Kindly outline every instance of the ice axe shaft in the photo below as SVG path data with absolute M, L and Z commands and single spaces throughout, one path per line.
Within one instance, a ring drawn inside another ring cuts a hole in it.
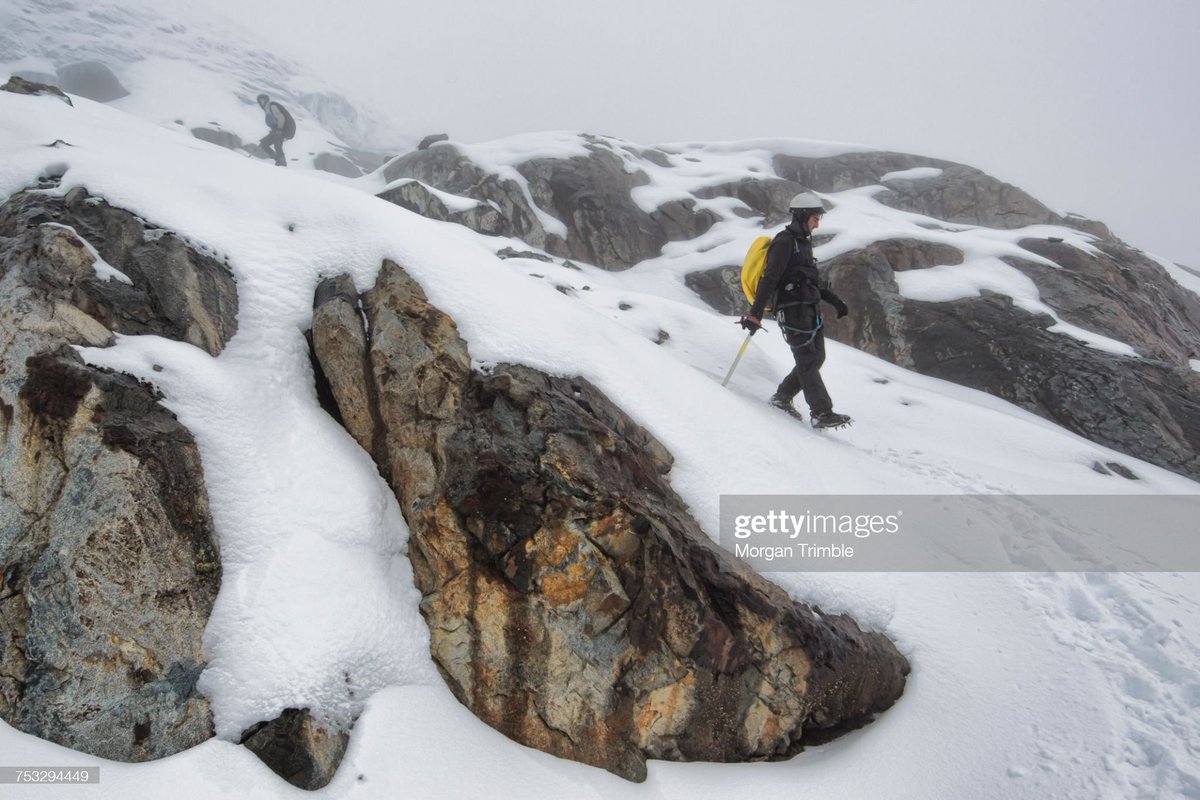
M 746 351 L 753 335 L 755 331 L 750 331 L 747 335 L 736 356 L 722 382 L 723 387 L 727 385 L 738 364 Z

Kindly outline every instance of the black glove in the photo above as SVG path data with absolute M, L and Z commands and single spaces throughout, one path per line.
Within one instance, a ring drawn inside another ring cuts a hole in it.
M 838 319 L 845 317 L 848 313 L 848 307 L 845 302 L 839 300 L 834 306 L 837 312 L 836 317 Z
M 738 324 L 752 335 L 762 328 L 761 319 L 762 318 L 748 315 L 744 315 L 739 319 Z

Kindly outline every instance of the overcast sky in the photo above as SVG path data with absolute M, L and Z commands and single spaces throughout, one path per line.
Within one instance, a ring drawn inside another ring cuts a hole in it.
M 477 141 L 531 131 L 568 129 L 615 135 L 643 144 L 783 136 L 853 142 L 962 161 L 1020 186 L 1054 208 L 1099 218 L 1134 245 L 1200 269 L 1200 244 L 1193 235 L 1200 170 L 1195 144 L 1200 138 L 1200 3 L 1195 0 L 1009 0 L 1000 3 L 969 0 L 847 0 L 817 4 L 779 0 L 437 0 L 422 3 L 403 0 L 246 0 L 236 6 L 212 0 L 224 14 L 261 34 L 263 44 L 310 65 L 349 96 L 376 102 L 414 134 L 445 132 L 462 141 Z

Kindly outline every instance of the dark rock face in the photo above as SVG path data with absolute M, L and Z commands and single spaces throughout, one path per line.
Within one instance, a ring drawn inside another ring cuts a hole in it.
M 1100 243 L 1101 255 L 1090 255 L 1061 243 L 1029 240 L 1022 246 L 1060 264 L 1060 270 L 1023 260 L 1012 264 L 1036 280 L 1042 296 L 1066 321 L 1133 346 L 1142 358 L 1114 355 L 1090 347 L 1066 335 L 1048 331 L 1054 320 L 1014 307 L 1010 298 L 992 295 L 946 303 L 917 302 L 900 296 L 894 273 L 915 264 L 943 263 L 950 252 L 935 252 L 904 242 L 883 242 L 832 260 L 827 266 L 835 288 L 853 309 L 848 319 L 826 321 L 827 333 L 833 338 L 922 373 L 986 391 L 1046 417 L 1091 440 L 1193 478 L 1200 478 L 1200 379 L 1187 363 L 1200 349 L 1200 301 L 1172 282 L 1159 265 L 1114 240 Z
M 278 775 L 299 788 L 310 790 L 321 789 L 332 780 L 348 746 L 350 734 L 330 730 L 318 724 L 307 709 L 286 709 L 281 716 L 272 721 L 258 724 L 244 733 L 241 743 L 253 752 Z
M 212 736 L 212 711 L 194 687 L 204 664 L 200 640 L 219 587 L 221 570 L 199 455 L 191 435 L 159 402 L 154 389 L 129 377 L 86 366 L 70 345 L 102 346 L 111 342 L 113 330 L 144 330 L 191 341 L 216 353 L 233 332 L 234 321 L 223 298 L 234 288 L 226 270 L 224 285 L 185 301 L 173 299 L 172 279 L 195 287 L 200 278 L 183 270 L 205 260 L 177 239 L 151 235 L 135 217 L 76 191 L 64 199 L 21 193 L 0 210 L 0 459 L 0 716 L 16 728 L 74 749 L 116 760 L 139 761 L 177 753 Z M 84 232 L 110 263 L 134 279 L 133 287 L 96 278 L 93 253 L 67 225 Z
M 871 151 L 859 153 L 851 153 L 833 157 L 811 158 L 782 155 L 775 156 L 774 162 L 777 175 L 783 179 L 818 192 L 836 192 L 881 183 L 883 175 L 918 168 L 931 168 L 944 169 L 955 165 L 950 162 L 913 155 L 890 152 Z
M 1069 321 L 1128 343 L 1144 355 L 1183 366 L 1200 352 L 1200 299 L 1172 281 L 1159 264 L 1115 239 L 1097 242 L 1098 254 L 1088 254 L 1062 243 L 1041 239 L 1028 239 L 1021 242 L 1023 248 L 1058 265 L 1059 269 L 1014 258 L 1010 263 L 1036 281 L 1042 299 Z
M 511 236 L 513 232 L 510 221 L 489 203 L 482 202 L 467 210 L 450 210 L 445 203 L 424 184 L 414 179 L 400 184 L 382 192 L 377 197 L 432 219 L 457 223 L 486 235 L 497 236 Z
M 950 223 L 963 223 L 1003 229 L 1014 229 L 1036 224 L 1064 224 L 1065 220 L 1023 191 L 972 168 L 961 165 L 947 165 L 939 177 L 917 180 L 895 180 L 887 183 L 888 191 L 877 196 L 881 203 L 902 210 L 923 214 Z
M 192 135 L 196 138 L 200 139 L 227 149 L 236 150 L 243 147 L 243 142 L 239 136 L 231 132 L 218 129 L 202 127 L 191 128 Z
M 742 287 L 740 275 L 741 269 L 740 265 L 690 273 L 684 277 L 686 285 L 706 302 L 720 313 L 728 315 L 740 315 L 749 311 L 749 304 Z
M 129 277 L 133 285 L 115 281 L 83 280 L 78 275 L 65 284 L 53 266 L 45 269 L 40 278 L 70 291 L 70 302 L 107 328 L 120 333 L 134 335 L 149 333 L 188 342 L 217 355 L 236 330 L 237 292 L 229 268 L 212 257 L 198 252 L 170 231 L 154 228 L 126 211 L 117 209 L 77 188 L 63 198 L 27 193 L 16 195 L 0 211 L 0 236 L 48 222 L 73 229 L 96 248 L 102 258 Z M 56 246 L 82 249 L 78 236 L 56 240 Z M 82 270 L 91 270 L 90 261 Z
M 775 160 L 777 172 L 782 177 L 819 192 L 834 192 L 877 184 L 885 185 L 888 190 L 876 196 L 881 203 L 902 210 L 923 214 L 944 222 L 978 225 L 1006 229 L 1013 229 L 1035 224 L 1063 224 L 1077 228 L 1082 219 L 1060 217 L 1025 192 L 971 167 L 942 160 L 891 152 L 868 152 L 847 154 L 829 158 L 805 158 L 778 156 Z M 916 168 L 933 168 L 941 170 L 940 176 L 916 180 L 899 178 L 882 181 L 887 174 Z
M 434 144 L 449 140 L 448 134 L 443 133 L 439 134 L 431 134 L 424 137 L 422 139 L 417 146 L 417 151 L 424 151 Z
M 559 236 L 547 232 L 533 209 L 524 190 L 513 180 L 486 173 L 463 155 L 452 145 L 436 144 L 422 151 L 413 152 L 389 162 L 384 168 L 384 177 L 390 183 L 403 178 L 409 178 L 446 192 L 471 198 L 486 204 L 492 204 L 504 221 L 496 223 L 481 231 L 488 234 L 491 229 L 508 231 L 534 246 L 559 255 L 566 255 L 565 244 Z M 416 202 L 400 193 L 398 198 Z
M 629 192 L 647 181 L 645 174 L 627 172 L 623 161 L 610 150 L 597 147 L 589 158 L 540 159 L 521 164 L 520 171 L 528 181 L 534 201 L 566 224 L 568 231 L 565 255 L 611 269 L 624 269 L 657 254 L 668 240 L 668 234 L 662 225 L 633 202 Z M 689 209 L 681 207 L 675 210 L 678 217 L 690 218 Z M 676 219 L 665 213 L 660 220 L 674 223 Z
M 30 80 L 14 75 L 4 85 L 0 87 L 0 91 L 5 91 L 17 94 L 34 95 L 50 94 L 59 98 L 69 105 L 73 106 L 72 101 L 57 87 L 48 83 Z
M 502 364 L 486 375 L 477 374 L 451 320 L 429 304 L 418 286 L 396 265 L 386 261 L 374 288 L 361 298 L 367 329 L 345 281 L 329 281 L 318 293 L 313 335 L 317 359 L 344 418 L 365 398 L 372 410 L 346 426 L 373 457 L 399 498 L 411 531 L 409 550 L 431 635 L 433 657 L 456 696 L 484 721 L 520 742 L 637 780 L 645 778 L 645 759 L 736 761 L 787 757 L 815 737 L 861 722 L 892 704 L 902 691 L 909 665 L 883 635 L 864 633 L 848 617 L 816 615 L 711 543 L 664 478 L 672 463 L 669 453 L 586 381 L 549 376 L 526 368 Z
M 314 157 L 313 164 L 316 169 L 351 178 L 361 177 L 364 173 L 352 160 L 341 155 L 327 152 L 323 152 Z
M 740 181 L 713 186 L 698 192 L 697 196 L 707 199 L 722 197 L 731 197 L 742 201 L 751 210 L 752 214 L 763 217 L 763 227 L 770 227 L 786 223 L 790 217 L 789 205 L 791 198 L 807 188 L 801 184 L 791 180 L 771 179 L 746 179 Z
M 952 246 L 909 239 L 882 241 L 832 260 L 826 267 L 836 290 L 851 305 L 852 315 L 844 321 L 825 320 L 829 336 L 914 370 L 992 393 L 1049 418 L 1087 438 L 1193 478 L 1200 477 L 1198 403 L 1200 378 L 1187 364 L 1200 353 L 1200 305 L 1194 296 L 1174 283 L 1158 264 L 1114 238 L 1102 224 L 1076 216 L 1060 217 L 1021 191 L 963 165 L 894 153 L 863 153 L 812 159 L 778 156 L 774 161 L 781 179 L 751 180 L 710 188 L 704 196 L 735 196 L 770 224 L 783 223 L 790 194 L 802 186 L 829 192 L 879 184 L 888 188 L 876 197 L 885 204 L 946 222 L 1010 229 L 1037 224 L 1065 225 L 1100 237 L 1095 255 L 1050 239 L 1026 239 L 1021 244 L 1032 257 L 1008 261 L 1035 281 L 1042 299 L 1066 321 L 1132 346 L 1143 358 L 1118 357 L 1087 346 L 1065 335 L 1048 332 L 1049 318 L 1039 319 L 998 296 L 939 305 L 912 301 L 900 296 L 894 275 L 907 270 L 963 263 L 963 254 Z M 741 314 L 748 308 L 740 286 L 740 264 L 688 274 L 686 284 L 722 314 Z M 920 167 L 939 168 L 940 176 L 913 178 L 883 176 Z M 1059 269 L 1034 262 L 1033 255 L 1051 260 Z
M 470 220 L 457 220 L 484 233 L 516 236 L 557 256 L 580 259 L 608 269 L 624 269 L 659 254 L 666 242 L 693 238 L 708 230 L 718 219 L 710 211 L 696 211 L 694 201 L 673 201 L 648 214 L 633 201 L 630 191 L 648 181 L 644 173 L 628 171 L 621 156 L 600 139 L 592 137 L 589 156 L 566 159 L 534 159 L 517 167 L 528 188 L 528 193 L 514 181 L 488 174 L 465 158 L 453 145 L 433 146 L 395 160 L 384 169 L 388 181 L 411 177 L 437 189 L 494 204 L 504 223 L 491 223 L 481 230 Z M 563 223 L 567 230 L 566 238 L 547 233 L 531 204 Z M 412 208 L 411 198 L 387 198 Z

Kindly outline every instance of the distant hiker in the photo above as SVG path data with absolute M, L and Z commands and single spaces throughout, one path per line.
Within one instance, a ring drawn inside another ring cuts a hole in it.
M 283 152 L 283 141 L 293 138 L 296 130 L 295 122 L 290 113 L 279 103 L 271 100 L 267 94 L 260 94 L 257 98 L 258 103 L 265 113 L 265 120 L 270 130 L 268 134 L 260 142 L 260 146 L 274 157 L 277 166 L 287 166 L 287 162 Z
M 793 406 L 793 398 L 802 391 L 815 428 L 840 427 L 851 422 L 850 417 L 833 412 L 833 404 L 820 375 L 820 369 L 825 360 L 825 344 L 819 302 L 823 300 L 835 307 L 839 320 L 849 312 L 847 306 L 820 277 L 813 252 L 812 233 L 819 225 L 825 210 L 820 199 L 810 192 L 802 192 L 794 197 L 789 204 L 793 219 L 774 239 L 767 252 L 766 267 L 759 282 L 750 314 L 740 317 L 739 324 L 752 334 L 760 329 L 765 307 L 772 307 L 785 339 L 792 351 L 796 366 L 781 382 L 768 403 L 801 420 L 803 415 Z

